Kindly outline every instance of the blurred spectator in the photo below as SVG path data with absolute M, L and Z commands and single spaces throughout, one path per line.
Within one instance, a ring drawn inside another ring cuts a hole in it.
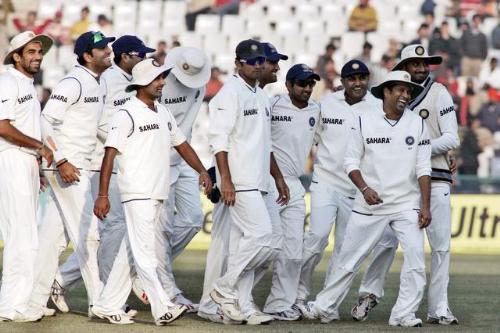
M 460 40 L 463 52 L 463 56 L 461 62 L 461 72 L 463 76 L 469 76 L 478 77 L 479 73 L 480 73 L 482 61 L 486 59 L 488 51 L 488 47 L 485 34 L 480 31 L 480 25 L 482 20 L 480 15 L 475 14 L 472 19 L 472 25 L 464 31 Z
M 420 9 L 420 13 L 423 15 L 430 14 L 434 15 L 434 11 L 436 6 L 436 3 L 432 0 L 424 0 L 422 4 Z
M 358 56 L 356 58 L 364 62 L 369 68 L 373 65 L 372 62 L 371 58 L 371 54 L 373 47 L 373 45 L 372 44 L 368 42 L 364 42 L 362 48 L 362 53 Z
M 350 31 L 368 32 L 372 32 L 377 30 L 378 22 L 376 9 L 369 4 L 369 0 L 359 0 L 358 4 L 352 11 L 349 18 L 348 23 L 348 27 Z
M 90 9 L 86 6 L 81 9 L 80 14 L 80 19 L 73 24 L 70 29 L 70 35 L 73 40 L 76 40 L 79 36 L 85 32 L 89 31 L 90 25 L 91 23 L 89 19 Z
M 386 56 L 390 58 L 394 58 L 395 59 L 400 57 L 401 47 L 401 43 L 395 39 L 394 38 L 390 38 L 389 41 L 389 45 L 387 51 L 383 54 Z
M 386 54 L 384 54 L 381 59 L 380 63 L 373 65 L 370 71 L 370 78 L 369 87 L 378 85 L 384 81 L 386 76 L 392 69 L 396 63 L 395 57 L 391 57 Z
M 205 14 L 210 12 L 213 4 L 213 0 L 187 0 L 187 6 L 186 13 L 185 17 L 186 27 L 188 31 L 195 31 L 196 17 L 201 14 Z
M 205 102 L 209 102 L 217 93 L 223 85 L 223 82 L 220 77 L 224 73 L 217 67 L 212 67 L 210 80 L 208 82 L 206 87 L 206 91 L 204 99 Z
M 36 34 L 42 34 L 45 30 L 48 25 L 52 22 L 52 19 L 46 19 L 41 23 L 37 24 L 37 11 L 28 11 L 25 21 L 26 22 L 22 22 L 20 18 L 16 17 L 13 19 L 13 23 L 18 32 L 32 31 Z
M 238 14 L 239 12 L 239 6 L 240 0 L 215 0 L 214 3 L 214 11 L 222 17 L 227 14 Z
M 429 31 L 431 34 L 435 32 L 437 28 L 435 22 L 435 17 L 433 13 L 428 13 L 424 15 L 424 23 L 427 24 Z
M 330 44 L 327 44 L 325 49 L 325 53 L 319 56 L 316 65 L 316 70 L 318 74 L 319 74 L 321 78 L 326 78 L 327 76 L 325 67 L 327 62 L 331 60 L 332 61 L 333 61 L 333 57 L 336 50 L 337 49 L 333 43 L 328 43 Z
M 448 66 L 453 69 L 454 73 L 458 75 L 460 67 L 461 52 L 460 43 L 457 39 L 450 35 L 449 29 L 449 25 L 447 21 L 443 21 L 439 30 L 433 35 L 431 40 L 429 44 L 429 53 L 432 55 L 440 53 L 445 53 L 448 58 Z
M 101 31 L 104 35 L 109 36 L 113 36 L 114 34 L 113 25 L 111 20 L 104 14 L 99 14 L 97 18 L 97 23 L 90 28 L 90 30 Z
M 491 36 L 491 43 L 493 48 L 499 50 L 500 48 L 500 18 L 497 19 L 499 20 L 496 26 L 492 31 Z
M 167 45 L 166 41 L 162 40 L 160 40 L 157 44 L 156 51 L 155 53 L 151 55 L 151 58 L 155 59 L 158 63 L 162 64 L 164 63 L 167 52 Z
M 466 87 L 464 96 L 460 99 L 459 123 L 463 126 L 472 123 L 472 120 L 475 119 L 483 103 L 484 99 L 482 95 L 476 92 L 476 88 L 474 84 L 474 80 L 472 78 L 468 78 L 466 83 Z
M 430 36 L 430 34 L 429 25 L 425 23 L 422 23 L 418 29 L 417 31 L 417 35 L 418 37 L 412 40 L 409 44 L 421 44 L 427 49 L 429 48 Z
M 321 80 L 317 82 L 313 90 L 311 97 L 314 100 L 318 101 L 328 92 L 332 91 L 341 84 L 336 72 L 334 60 L 330 59 L 325 62 L 324 67 L 325 73 L 325 77 L 321 78 Z
M 500 103 L 496 103 L 490 100 L 482 106 L 477 116 L 477 119 L 482 127 L 486 128 L 492 133 L 496 133 L 494 132 L 500 131 Z
M 55 14 L 54 19 L 46 28 L 45 33 L 49 35 L 54 41 L 54 45 L 58 47 L 65 43 L 69 37 L 69 28 L 62 24 L 62 11 L 58 10 Z
M 500 68 L 498 67 L 497 58 L 491 58 L 490 61 L 489 66 L 483 68 L 480 73 L 479 77 L 479 81 L 480 85 L 483 89 L 488 89 L 491 87 L 500 90 Z
M 181 46 L 181 44 L 179 40 L 175 39 L 172 41 L 172 48 L 179 47 Z
M 476 134 L 472 128 L 463 127 L 460 129 L 461 137 L 461 143 L 457 161 L 459 174 L 466 175 L 477 175 L 478 167 L 479 167 L 478 156 L 481 151 L 479 146 Z

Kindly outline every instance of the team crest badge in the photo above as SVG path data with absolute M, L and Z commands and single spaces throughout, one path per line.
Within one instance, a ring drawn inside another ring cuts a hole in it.
M 357 63 L 353 63 L 352 65 L 352 69 L 356 70 L 359 69 L 360 65 Z
M 182 66 L 183 70 L 187 71 L 190 67 L 189 64 L 185 63 L 184 62 Z
M 309 120 L 309 125 L 312 127 L 315 125 L 316 121 L 314 117 L 310 117 Z
M 152 61 L 152 65 L 156 67 L 160 67 L 161 65 L 158 61 L 154 60 Z
M 423 55 L 425 51 L 423 47 L 422 46 L 418 46 L 417 48 L 416 46 L 415 53 L 420 56 L 422 56 Z
M 426 109 L 421 109 L 419 112 L 419 116 L 424 119 L 427 119 L 429 116 L 429 111 Z
M 415 140 L 413 136 L 407 136 L 405 140 L 406 144 L 410 146 L 414 144 L 415 142 Z

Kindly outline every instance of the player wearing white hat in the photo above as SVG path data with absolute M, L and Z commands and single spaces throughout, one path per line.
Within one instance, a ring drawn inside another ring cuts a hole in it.
M 168 197 L 170 156 L 164 153 L 174 146 L 185 161 L 200 174 L 199 183 L 209 191 L 212 187 L 210 177 L 177 125 L 174 116 L 157 101 L 160 95 L 169 71 L 167 67 L 161 65 L 153 59 L 147 59 L 137 64 L 133 70 L 133 80 L 125 91 L 137 90 L 137 94 L 114 115 L 109 128 L 109 133 L 105 144 L 106 150 L 102 165 L 98 198 L 95 203 L 94 212 L 101 220 L 109 213 L 110 203 L 108 196 L 110 180 L 113 168 L 113 162 L 116 156 L 119 170 L 118 182 L 127 225 L 128 242 L 132 253 L 136 270 L 150 301 L 152 313 L 157 325 L 165 325 L 177 319 L 187 310 L 186 306 L 173 304 L 163 289 L 157 271 L 158 262 L 155 251 L 155 232 L 163 202 Z M 113 293 L 103 293 L 92 309 L 93 313 L 99 317 L 108 319 L 111 323 L 126 324 L 134 322 L 125 317 L 120 308 L 127 298 L 132 286 L 130 271 L 123 278 L 128 288 L 115 289 Z M 117 307 L 109 307 L 109 301 Z
M 29 301 L 34 284 L 35 272 L 35 260 L 38 247 L 37 220 L 38 195 L 40 186 L 38 159 L 41 155 L 50 166 L 53 159 L 52 151 L 41 142 L 40 105 L 33 81 L 33 75 L 39 72 L 43 57 L 51 47 L 53 42 L 48 36 L 35 34 L 29 30 L 15 36 L 11 41 L 9 51 L 4 60 L 4 64 L 14 65 L 0 76 L 0 155 L 0 229 L 4 243 L 2 281 L 0 292 L 0 321 L 35 321 L 41 319 L 42 312 L 29 312 Z
M 430 140 L 423 120 L 406 108 L 408 102 L 422 91 L 422 87 L 410 81 L 410 73 L 402 71 L 393 71 L 388 74 L 384 82 L 371 89 L 372 95 L 383 100 L 383 112 L 366 112 L 358 116 L 344 160 L 345 169 L 352 181 L 358 189 L 352 211 L 345 233 L 345 238 L 339 253 L 337 262 L 323 289 L 316 297 L 314 302 L 309 303 L 304 314 L 309 319 L 318 318 L 324 323 L 339 319 L 338 310 L 364 260 L 375 246 L 388 225 L 396 234 L 404 251 L 404 262 L 401 274 L 399 294 L 390 316 L 389 325 L 410 327 L 422 325 L 422 321 L 414 316 L 422 299 L 425 283 L 424 236 L 423 229 L 431 222 L 430 205 L 430 159 L 431 153 Z
M 290 200 L 286 206 L 279 206 L 275 203 L 279 212 L 283 239 L 282 247 L 273 263 L 273 278 L 271 290 L 264 307 L 264 312 L 271 315 L 278 320 L 297 320 L 301 318 L 301 314 L 291 308 L 296 299 L 300 275 L 302 252 L 302 247 L 305 213 L 305 190 L 299 178 L 303 174 L 319 121 L 320 108 L 318 104 L 309 100 L 315 83 L 320 80 L 320 76 L 307 66 L 303 64 L 296 64 L 290 68 L 286 76 L 286 84 L 289 94 L 278 95 L 271 100 L 271 137 L 273 154 L 290 190 Z M 272 190 L 271 197 L 277 196 Z
M 432 152 L 431 195 L 431 207 L 433 222 L 426 230 L 431 250 L 431 270 L 428 292 L 428 322 L 443 325 L 458 324 L 458 321 L 449 308 L 447 291 L 449 280 L 451 226 L 450 187 L 452 181 L 448 153 L 459 146 L 458 127 L 453 100 L 445 87 L 441 84 L 434 82 L 429 75 L 429 64 L 439 65 L 443 59 L 439 56 L 429 56 L 425 48 L 421 44 L 408 45 L 403 49 L 401 59 L 393 70 L 405 70 L 411 74 L 412 81 L 423 86 L 423 92 L 409 103 L 408 107 L 425 120 L 431 139 Z M 383 288 L 386 276 L 392 263 L 398 243 L 396 236 L 388 229 L 383 238 L 374 250 L 374 256 L 365 274 L 359 291 L 360 297 L 357 305 L 353 306 L 352 313 L 353 317 L 358 320 L 365 320 L 369 311 L 378 303 L 378 299 L 383 296 Z
M 320 102 L 321 111 L 319 132 L 316 139 L 317 143 L 316 157 L 310 190 L 311 194 L 311 210 L 309 230 L 304 237 L 301 277 L 297 296 L 296 305 L 300 310 L 304 307 L 311 290 L 313 272 L 329 242 L 329 237 L 334 223 L 335 225 L 335 235 L 334 250 L 327 271 L 327 277 L 334 266 L 344 239 L 345 231 L 351 211 L 356 189 L 343 169 L 343 157 L 347 149 L 351 130 L 358 115 L 378 111 L 381 105 L 380 100 L 375 98 L 367 91 L 370 73 L 368 68 L 361 60 L 353 59 L 344 64 L 341 71 L 341 82 L 345 89 L 327 94 Z
M 56 163 L 54 168 L 47 167 L 44 172 L 49 182 L 64 224 L 44 220 L 39 228 L 40 250 L 37 259 L 37 274 L 35 286 L 30 302 L 34 309 L 44 307 L 47 301 L 57 269 L 59 256 L 67 244 L 66 234 L 74 245 L 84 282 L 87 290 L 89 306 L 97 299 L 102 287 L 99 275 L 97 260 L 97 251 L 99 243 L 99 237 L 97 229 L 97 219 L 92 215 L 91 170 L 91 160 L 96 146 L 97 138 L 98 122 L 102 112 L 106 93 L 105 88 L 99 80 L 99 75 L 111 65 L 111 50 L 107 45 L 115 39 L 106 37 L 100 32 L 89 31 L 83 34 L 76 40 L 74 52 L 77 56 L 78 64 L 55 87 L 42 113 L 42 133 L 45 143 L 53 149 Z

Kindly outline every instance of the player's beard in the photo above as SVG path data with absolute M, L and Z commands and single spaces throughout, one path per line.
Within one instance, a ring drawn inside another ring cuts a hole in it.
M 26 73 L 33 75 L 39 72 L 41 68 L 41 62 L 43 61 L 33 60 L 22 60 L 19 64 Z

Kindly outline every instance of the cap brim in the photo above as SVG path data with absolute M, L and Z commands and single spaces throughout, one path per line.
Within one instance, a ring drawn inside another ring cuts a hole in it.
M 289 57 L 286 55 L 278 53 L 266 57 L 266 60 L 274 61 L 274 62 L 282 60 L 288 60 Z
M 411 100 L 415 99 L 423 90 L 423 87 L 417 84 L 411 82 L 396 80 L 389 80 L 391 81 L 387 81 L 383 82 L 379 85 L 371 88 L 370 90 L 373 96 L 379 99 L 382 99 L 383 95 L 383 89 L 390 83 L 400 83 L 404 85 L 410 86 L 412 89 L 411 96 Z
M 136 50 L 137 52 L 142 53 L 149 54 L 147 53 L 152 53 L 156 51 L 156 49 L 150 48 L 146 46 L 144 46 L 144 47 L 138 50 Z
M 163 65 L 162 67 L 158 67 L 157 71 L 153 71 L 149 77 L 140 82 L 133 80 L 132 83 L 125 88 L 125 92 L 130 92 L 136 90 L 140 87 L 149 85 L 156 78 L 160 75 L 165 74 L 165 76 L 168 76 L 172 69 L 173 68 L 169 68 L 165 70 L 164 69 Z
M 423 59 L 427 64 L 432 65 L 437 65 L 441 64 L 443 60 L 441 56 L 431 56 L 427 57 L 412 57 L 400 60 L 394 67 L 391 71 L 397 70 L 401 70 L 403 65 L 410 61 L 410 60 L 419 59 Z
M 38 35 L 33 38 L 18 48 L 11 51 L 6 55 L 3 64 L 8 65 L 13 63 L 12 55 L 17 51 L 22 48 L 29 43 L 32 42 L 36 41 L 41 43 L 43 55 L 44 55 L 49 51 L 53 44 L 53 39 L 46 35 Z
M 311 78 L 312 78 L 317 81 L 320 81 L 320 76 L 318 74 L 314 73 L 302 73 L 302 75 L 299 75 L 293 79 L 296 80 L 305 80 Z

